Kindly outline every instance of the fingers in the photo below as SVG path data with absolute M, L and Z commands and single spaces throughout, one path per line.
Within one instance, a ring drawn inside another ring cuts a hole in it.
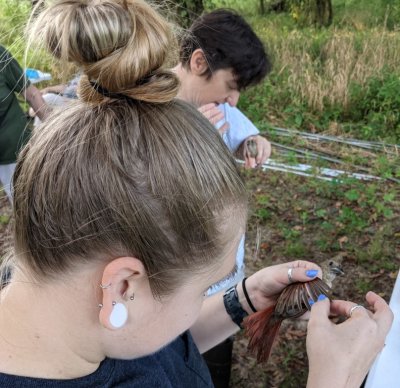
M 317 277 L 322 277 L 322 270 L 317 264 L 305 261 L 298 260 L 293 262 L 287 263 L 285 264 L 285 268 L 282 269 L 283 272 L 286 272 L 286 278 L 287 284 L 294 282 L 306 282 L 311 280 Z
M 264 163 L 270 157 L 271 153 L 271 146 L 270 142 L 266 139 L 258 135 L 256 139 L 257 143 L 257 148 L 258 152 L 257 154 L 256 161 L 257 165 L 260 165 Z
M 379 324 L 380 328 L 383 333 L 387 333 L 392 325 L 394 317 L 393 313 L 388 305 L 385 300 L 375 293 L 371 291 L 366 294 L 366 299 L 369 304 L 374 312 L 373 319 Z
M 246 154 L 244 157 L 245 164 L 245 168 L 253 168 L 257 167 L 257 163 L 255 158 L 253 157 L 251 157 Z
M 335 315 L 342 316 L 344 316 L 348 318 L 351 316 L 352 318 L 369 316 L 369 314 L 368 310 L 364 308 L 360 308 L 352 309 L 356 306 L 359 306 L 355 303 L 350 301 L 337 300 L 333 300 L 331 304 L 331 313 Z
M 322 276 L 322 270 L 317 264 L 306 261 L 298 260 L 296 261 L 280 264 L 265 268 L 264 270 L 268 270 L 269 273 L 273 274 L 274 279 L 284 287 L 294 282 L 304 282 L 309 281 Z
M 221 136 L 226 133 L 229 129 L 229 127 L 230 127 L 228 122 L 225 122 L 224 124 L 217 129 Z
M 329 320 L 330 310 L 331 312 L 330 305 L 331 305 L 330 301 L 326 296 L 322 295 L 320 295 L 317 301 L 312 305 L 310 314 L 309 325 L 313 325 L 322 323 L 326 324 Z
M 199 111 L 214 125 L 215 125 L 220 121 L 224 119 L 224 113 L 220 110 L 218 108 L 214 103 L 210 103 L 202 106 L 198 108 Z
M 244 147 L 244 155 L 243 155 L 245 162 L 245 168 L 254 168 L 258 166 L 263 164 L 269 157 L 271 153 L 271 145 L 269 141 L 262 136 L 258 135 L 256 136 L 252 136 L 246 139 L 246 141 L 251 139 L 255 141 L 257 149 L 257 154 L 254 158 L 248 151 L 246 147 Z
M 207 114 L 205 113 L 211 110 L 216 107 L 216 104 L 214 103 L 208 103 L 210 104 L 206 104 L 199 107 L 198 110 L 199 111 L 205 115 Z

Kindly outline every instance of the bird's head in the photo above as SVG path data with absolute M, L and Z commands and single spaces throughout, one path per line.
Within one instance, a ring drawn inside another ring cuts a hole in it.
M 337 277 L 335 276 L 340 276 L 344 275 L 344 272 L 341 265 L 342 257 L 339 258 L 337 257 L 327 260 L 321 264 L 321 266 L 323 273 L 323 279 L 331 288 L 333 280 Z

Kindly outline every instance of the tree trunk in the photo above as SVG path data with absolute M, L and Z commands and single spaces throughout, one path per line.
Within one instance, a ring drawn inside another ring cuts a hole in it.
M 333 13 L 332 4 L 331 0 L 314 0 L 316 1 L 315 6 L 315 23 L 320 26 L 325 26 L 325 27 L 329 26 L 332 22 L 333 18 Z
M 187 12 L 187 16 L 185 17 L 187 25 L 188 26 L 190 26 L 195 19 L 203 13 L 204 9 L 203 1 L 201 0 L 185 0 L 187 1 L 182 1 L 182 2 L 186 8 Z
M 260 14 L 263 15 L 265 14 L 265 7 L 264 0 L 259 0 L 260 2 Z
M 202 14 L 204 10 L 203 1 L 201 0 L 175 0 L 171 2 L 163 0 L 152 0 L 152 3 L 156 5 L 162 13 L 167 15 L 167 17 L 172 19 L 183 27 L 188 28 L 196 18 Z

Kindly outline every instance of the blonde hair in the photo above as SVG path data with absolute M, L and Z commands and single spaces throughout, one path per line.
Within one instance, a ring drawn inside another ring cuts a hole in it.
M 85 75 L 80 85 L 80 98 L 84 101 L 96 103 L 103 99 L 101 95 L 93 96 L 93 88 L 87 81 L 95 82 L 110 92 L 116 92 L 138 100 L 156 103 L 168 102 L 177 94 L 179 83 L 177 77 L 165 67 L 176 43 L 169 23 L 143 0 L 60 0 L 40 14 L 30 30 L 29 36 L 38 37 L 55 57 L 63 61 L 72 62 L 82 68 Z
M 148 273 L 153 291 L 160 295 L 168 293 L 197 270 L 218 264 L 218 260 L 238 233 L 238 226 L 243 227 L 246 214 L 246 194 L 234 160 L 216 131 L 198 111 L 184 102 L 174 99 L 178 85 L 175 75 L 164 69 L 171 33 L 168 24 L 145 2 L 138 0 L 89 0 L 83 1 L 63 0 L 57 2 L 39 16 L 36 27 L 41 33 L 48 48 L 59 58 L 74 62 L 82 67 L 86 78 L 81 82 L 80 101 L 55 114 L 36 130 L 19 157 L 14 180 L 15 245 L 17 258 L 37 276 L 44 278 L 57 278 L 62 274 L 75 271 L 78 264 L 88 263 L 95 257 L 103 261 L 123 255 L 135 256 L 142 261 Z

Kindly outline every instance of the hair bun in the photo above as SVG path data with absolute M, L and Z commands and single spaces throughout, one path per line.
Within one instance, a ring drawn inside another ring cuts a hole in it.
M 55 57 L 65 61 L 72 62 L 81 67 L 87 78 L 83 77 L 80 84 L 78 93 L 85 102 L 101 102 L 106 97 L 94 89 L 89 81 L 94 82 L 113 95 L 121 94 L 137 100 L 154 103 L 162 103 L 170 101 L 176 96 L 179 84 L 176 75 L 165 69 L 168 65 L 167 61 L 170 57 L 171 49 L 176 48 L 175 38 L 169 23 L 148 4 L 142 0 L 58 0 L 38 16 L 31 34 L 41 37 L 46 46 Z
M 166 103 L 175 98 L 179 89 L 179 81 L 177 77 L 173 72 L 166 70 L 161 70 L 156 73 L 137 82 L 137 85 L 129 89 L 122 91 L 114 92 L 104 88 L 97 82 L 90 81 L 87 75 L 83 75 L 81 78 L 78 89 L 78 94 L 82 101 L 93 103 L 99 103 L 113 99 L 129 98 L 134 100 L 152 103 Z

